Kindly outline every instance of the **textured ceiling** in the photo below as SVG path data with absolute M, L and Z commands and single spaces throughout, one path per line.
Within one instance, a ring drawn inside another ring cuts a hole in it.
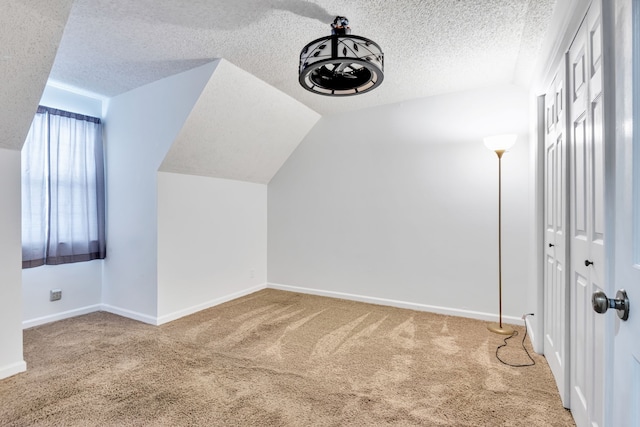
M 61 38 L 68 15 L 71 8 L 72 0 L 0 0 L 0 111 L 0 148 L 19 150 L 23 144 L 34 116 L 56 54 L 56 49 Z
M 75 0 L 50 77 L 55 80 L 107 96 L 113 96 L 150 82 L 203 64 L 215 58 L 223 58 L 294 98 L 321 114 L 329 114 L 438 94 L 512 82 L 526 84 L 529 80 L 556 0 L 357 0 L 353 1 L 321 0 Z M 307 42 L 330 34 L 329 24 L 337 14 L 350 18 L 353 34 L 371 38 L 381 46 L 385 54 L 385 80 L 379 88 L 367 94 L 344 98 L 331 98 L 309 93 L 298 85 L 297 70 L 300 50 Z

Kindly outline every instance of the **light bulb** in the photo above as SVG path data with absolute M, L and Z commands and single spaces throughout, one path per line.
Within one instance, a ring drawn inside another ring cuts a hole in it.
M 514 145 L 518 134 L 502 134 L 498 135 L 489 136 L 484 138 L 484 143 L 487 148 L 493 151 L 506 151 Z

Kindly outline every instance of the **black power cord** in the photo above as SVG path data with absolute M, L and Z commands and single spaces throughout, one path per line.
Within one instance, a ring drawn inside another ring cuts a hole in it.
M 509 336 L 504 339 L 504 344 L 497 347 L 496 352 L 496 358 L 502 363 L 508 366 L 513 367 L 527 367 L 535 365 L 535 360 L 532 358 L 525 345 L 525 341 L 527 336 L 527 332 L 526 321 L 525 324 L 525 332 L 522 341 L 522 347 L 525 352 L 531 363 L 523 364 L 513 364 L 505 361 L 500 358 L 499 354 L 499 350 L 504 347 L 508 345 L 507 341 L 515 336 L 519 335 L 518 331 L 515 331 Z M 529 313 L 522 316 L 525 321 L 527 316 L 533 316 L 533 313 Z

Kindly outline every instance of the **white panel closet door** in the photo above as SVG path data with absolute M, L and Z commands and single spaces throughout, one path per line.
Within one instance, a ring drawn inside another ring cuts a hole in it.
M 567 207 L 568 189 L 567 175 L 568 163 L 565 80 L 566 74 L 566 60 L 563 59 L 545 97 L 545 262 L 544 285 L 544 352 L 557 384 L 563 404 L 567 408 L 569 404 L 569 371 L 568 367 L 569 341 L 568 333 L 569 319 L 569 311 L 568 307 L 569 293 L 566 262 L 568 255 L 567 235 L 568 211 Z
M 570 407 L 578 427 L 595 427 L 603 425 L 604 413 L 604 319 L 593 311 L 591 299 L 593 293 L 604 289 L 605 266 L 604 259 L 604 170 L 602 56 L 602 31 L 600 2 L 594 0 L 569 50 L 569 105 L 571 121 L 570 146 L 571 263 L 569 276 L 571 292 L 571 377 Z

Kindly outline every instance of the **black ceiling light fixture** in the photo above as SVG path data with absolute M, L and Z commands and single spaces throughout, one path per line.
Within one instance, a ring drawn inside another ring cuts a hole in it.
M 314 93 L 329 96 L 349 96 L 365 93 L 379 86 L 383 82 L 384 55 L 379 45 L 367 38 L 351 35 L 348 18 L 337 16 L 331 26 L 331 36 L 316 39 L 304 47 L 300 55 L 299 82 L 306 89 Z

